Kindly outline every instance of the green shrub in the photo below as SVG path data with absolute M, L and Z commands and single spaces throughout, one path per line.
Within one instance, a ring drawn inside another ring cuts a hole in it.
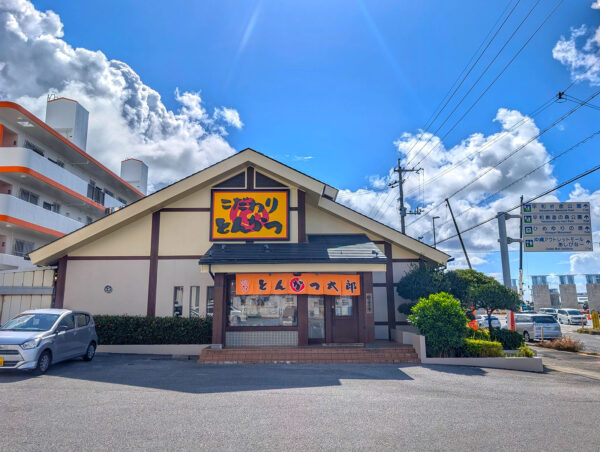
M 108 315 L 95 315 L 94 319 L 100 344 L 109 345 L 140 344 L 208 344 L 212 342 L 212 318 L 151 317 L 131 316 L 120 315 L 116 316 Z
M 421 334 L 425 336 L 428 356 L 442 357 L 455 356 L 457 351 L 462 349 L 467 332 L 467 318 L 461 309 L 460 302 L 447 293 L 441 292 L 422 299 L 413 307 L 409 319 L 419 330 Z
M 467 338 L 472 339 L 489 341 L 490 339 L 490 335 L 488 330 L 486 329 L 480 329 L 482 328 L 474 329 L 469 327 L 467 331 L 468 331 Z
M 504 355 L 501 343 L 496 341 L 491 341 L 471 339 L 465 339 L 465 355 L 471 357 L 503 357 Z
M 534 357 L 534 352 L 526 345 L 522 345 L 519 349 L 519 354 L 518 356 L 522 357 L 526 357 L 530 358 Z
M 399 305 L 397 309 L 399 313 L 407 315 L 410 315 L 411 313 L 412 307 L 415 306 L 416 303 L 403 303 Z
M 516 350 L 520 348 L 524 343 L 522 335 L 516 331 L 504 329 L 493 328 L 489 333 L 490 340 L 500 342 L 504 350 Z

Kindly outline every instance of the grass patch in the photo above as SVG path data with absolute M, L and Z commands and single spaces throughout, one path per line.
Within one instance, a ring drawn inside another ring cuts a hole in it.
M 583 344 L 580 340 L 567 336 L 555 339 L 551 341 L 544 341 L 537 344 L 542 347 L 563 351 L 578 352 L 583 349 Z

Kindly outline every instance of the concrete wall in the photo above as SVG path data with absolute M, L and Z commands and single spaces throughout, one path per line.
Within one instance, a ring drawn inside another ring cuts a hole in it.
M 533 285 L 532 288 L 532 297 L 534 305 L 534 308 L 536 311 L 542 308 L 546 307 L 548 308 L 552 307 L 548 285 Z
M 559 287 L 560 299 L 560 303 L 562 308 L 574 308 L 579 309 L 579 304 L 577 300 L 577 290 L 575 284 L 560 284 Z
M 69 260 L 67 266 L 67 275 L 63 308 L 87 310 L 93 314 L 113 314 L 146 315 L 147 311 L 149 267 L 149 260 Z M 104 290 L 107 285 L 113 289 L 109 294 Z

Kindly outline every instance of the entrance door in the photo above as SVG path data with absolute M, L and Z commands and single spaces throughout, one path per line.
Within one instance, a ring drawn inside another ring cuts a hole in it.
M 328 297 L 331 305 L 332 321 L 331 320 L 332 332 L 332 342 L 337 343 L 351 343 L 358 342 L 358 328 L 357 297 L 351 296 L 342 296 L 340 297 Z
M 309 343 L 320 343 L 325 342 L 326 338 L 325 331 L 325 296 L 308 296 L 308 339 Z

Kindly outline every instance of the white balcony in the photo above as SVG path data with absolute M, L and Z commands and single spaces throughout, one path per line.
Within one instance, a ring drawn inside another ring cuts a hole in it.
M 0 166 L 16 166 L 29 168 L 54 181 L 87 198 L 87 191 L 88 183 L 74 174 L 52 162 L 46 158 L 29 149 L 16 147 L 5 147 L 0 149 Z
M 6 215 L 29 223 L 66 234 L 82 227 L 84 224 L 76 220 L 45 209 L 10 195 L 4 194 L 0 194 L 0 215 Z

